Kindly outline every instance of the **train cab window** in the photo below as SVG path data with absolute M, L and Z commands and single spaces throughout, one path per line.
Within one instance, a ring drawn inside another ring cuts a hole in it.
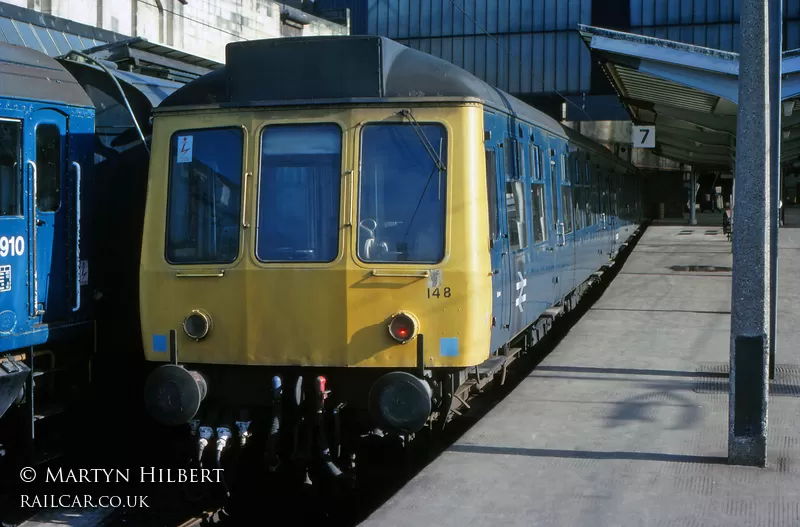
M 499 213 L 497 201 L 497 190 L 496 155 L 494 149 L 486 149 L 486 169 L 487 197 L 488 204 L 489 220 L 489 232 L 491 243 L 499 239 Z
M 173 134 L 170 146 L 170 163 L 167 218 L 166 257 L 168 262 L 178 264 L 232 263 L 239 254 L 242 171 L 243 131 L 239 128 L 218 128 L 181 131 Z
M 394 123 L 390 124 L 367 124 L 362 131 L 359 194 L 357 254 L 362 261 L 369 262 L 438 263 L 444 258 L 447 178 L 447 136 L 445 128 L 439 124 Z
M 263 262 L 332 262 L 339 254 L 342 130 L 338 125 L 327 123 L 277 125 L 268 126 L 262 131 L 261 146 L 261 174 L 259 182 L 258 197 L 256 257 Z
M 508 181 L 506 184 L 506 201 L 510 250 L 514 251 L 526 248 L 528 246 L 525 201 L 524 183 L 521 181 Z
M 58 210 L 60 202 L 60 191 L 62 163 L 61 134 L 57 126 L 50 124 L 42 124 L 36 127 L 36 153 L 37 175 L 36 202 L 38 210 L 45 212 L 52 212 Z
M 534 244 L 548 240 L 548 230 L 544 184 L 540 183 L 531 184 L 532 216 Z
M 23 168 L 21 162 L 21 144 L 22 126 L 19 121 L 0 120 L 0 216 L 21 216 L 21 197 Z

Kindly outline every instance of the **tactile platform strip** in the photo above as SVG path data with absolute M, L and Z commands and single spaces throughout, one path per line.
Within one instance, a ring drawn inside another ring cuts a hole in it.
M 694 391 L 701 394 L 716 394 L 728 392 L 730 388 L 729 381 L 729 363 L 703 363 L 696 370 L 700 375 L 697 379 Z M 775 367 L 775 378 L 770 384 L 770 395 L 779 396 L 800 397 L 800 365 L 794 365 L 780 364 Z

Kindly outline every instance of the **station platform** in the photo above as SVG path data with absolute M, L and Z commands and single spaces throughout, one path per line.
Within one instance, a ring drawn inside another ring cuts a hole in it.
M 777 369 L 769 403 L 768 468 L 732 466 L 727 463 L 731 280 L 732 250 L 720 227 L 677 225 L 664 220 L 650 225 L 608 289 L 569 331 L 554 350 L 510 394 L 361 524 L 382 527 L 416 525 L 455 526 L 686 526 L 800 526 L 800 348 L 796 344 L 800 335 L 800 269 L 794 263 L 800 254 L 800 209 L 789 209 L 780 237 Z

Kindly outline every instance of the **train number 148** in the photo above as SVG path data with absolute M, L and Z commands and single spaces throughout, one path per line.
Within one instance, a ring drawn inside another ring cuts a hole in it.
M 22 236 L 10 237 L 1 236 L 0 239 L 0 257 L 13 256 L 19 256 L 24 254 L 25 248 L 25 241 Z
M 428 288 L 427 292 L 429 298 L 439 298 L 443 297 L 446 298 L 450 298 L 451 294 L 451 290 L 448 286 L 444 288 L 433 288 L 435 289 Z

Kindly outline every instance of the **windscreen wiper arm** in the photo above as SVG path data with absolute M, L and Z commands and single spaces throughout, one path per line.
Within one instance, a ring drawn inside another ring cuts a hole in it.
M 445 165 L 425 134 L 421 126 L 417 121 L 409 109 L 403 109 L 398 112 L 399 115 L 408 118 L 413 128 L 423 145 L 426 151 L 434 162 L 438 170 L 442 171 L 446 171 L 446 165 Z

